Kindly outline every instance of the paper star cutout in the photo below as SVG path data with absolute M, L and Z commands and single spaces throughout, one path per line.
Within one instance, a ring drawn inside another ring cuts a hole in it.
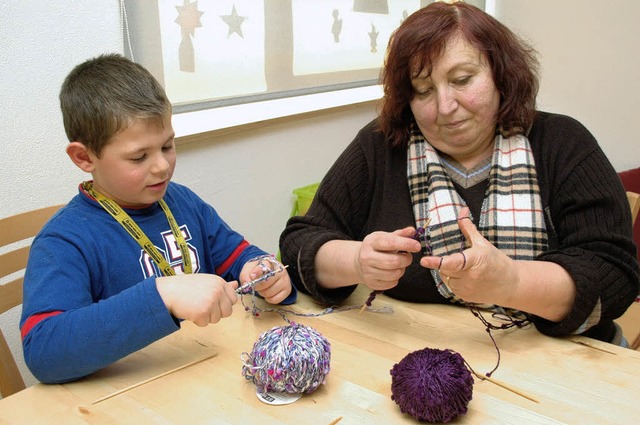
M 183 33 L 187 33 L 194 37 L 195 27 L 201 27 L 200 17 L 205 13 L 197 10 L 197 1 L 193 3 L 189 3 L 189 0 L 184 0 L 184 6 L 175 6 L 179 13 L 178 18 L 174 21 L 181 26 Z
M 231 15 L 220 15 L 221 19 L 229 26 L 228 37 L 230 37 L 233 33 L 237 33 L 243 39 L 243 35 L 241 26 L 246 17 L 240 16 L 236 13 L 235 5 L 233 5 Z

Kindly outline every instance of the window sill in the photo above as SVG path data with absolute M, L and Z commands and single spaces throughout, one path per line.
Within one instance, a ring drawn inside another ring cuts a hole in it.
M 217 136 L 234 133 L 264 126 L 267 123 L 272 124 L 294 117 L 314 115 L 338 108 L 345 109 L 353 108 L 365 103 L 379 100 L 382 96 L 382 89 L 380 85 L 373 85 L 364 87 L 264 101 L 223 107 L 199 111 L 174 114 L 172 121 L 173 127 L 176 134 L 176 144 L 182 144 L 205 140 L 211 140 L 211 136 Z

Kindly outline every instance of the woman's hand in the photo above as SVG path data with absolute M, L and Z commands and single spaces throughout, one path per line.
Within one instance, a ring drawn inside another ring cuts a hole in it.
M 396 286 L 407 268 L 412 262 L 412 253 L 421 251 L 421 246 L 419 242 L 412 238 L 415 233 L 415 228 L 407 227 L 390 233 L 379 231 L 374 232 L 366 236 L 362 242 L 354 260 L 354 267 L 359 277 L 358 282 L 363 283 L 373 290 L 385 290 Z
M 470 218 L 468 208 L 463 208 L 458 215 L 458 224 L 470 247 L 461 252 L 441 257 L 423 257 L 420 262 L 423 267 L 439 270 L 441 276 L 444 282 L 456 296 L 468 302 L 494 304 L 506 306 L 510 305 L 510 295 L 514 293 L 519 283 L 518 267 L 516 262 L 490 243 L 480 234 Z
M 363 241 L 339 240 L 331 240 L 322 245 L 315 256 L 316 278 L 320 286 L 327 288 L 336 288 L 360 284 L 364 284 L 373 290 L 385 290 L 396 286 L 403 275 L 407 266 L 412 263 L 412 253 L 421 252 L 421 244 L 413 238 L 416 230 L 410 226 L 393 232 L 376 231 L 366 236 Z
M 470 247 L 461 252 L 441 257 L 423 257 L 420 262 L 423 267 L 438 269 L 443 280 L 454 294 L 465 301 L 484 304 L 494 304 L 527 312 L 555 322 L 562 320 L 570 311 L 574 302 L 576 292 L 575 283 L 567 271 L 559 265 L 551 262 L 530 260 L 513 260 L 482 237 L 469 217 L 469 208 L 463 208 L 458 215 L 458 224 Z

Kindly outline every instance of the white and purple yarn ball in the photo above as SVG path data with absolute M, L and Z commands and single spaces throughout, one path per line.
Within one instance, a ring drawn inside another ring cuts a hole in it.
M 310 393 L 314 391 L 325 382 L 326 377 L 330 370 L 330 360 L 331 354 L 329 341 L 313 328 L 291 322 L 289 326 L 279 326 L 262 333 L 254 344 L 251 354 L 244 353 L 242 373 L 245 378 L 253 381 L 260 393 L 268 392 L 291 393 Z
M 461 355 L 451 350 L 443 350 L 426 348 L 409 354 L 392 368 L 390 372 L 392 376 L 392 398 L 400 408 L 402 412 L 410 415 L 419 420 L 434 423 L 448 422 L 467 412 L 467 406 L 472 397 L 473 379 Z

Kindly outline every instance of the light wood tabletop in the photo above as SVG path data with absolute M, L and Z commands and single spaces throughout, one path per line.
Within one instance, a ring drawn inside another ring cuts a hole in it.
M 497 360 L 496 350 L 483 324 L 466 307 L 404 303 L 379 294 L 372 308 L 390 307 L 392 312 L 360 312 L 358 308 L 312 317 L 288 315 L 288 319 L 317 329 L 331 344 L 331 368 L 325 384 L 291 404 L 276 406 L 266 404 L 256 396 L 256 385 L 242 376 L 242 353 L 249 352 L 262 332 L 287 323 L 278 313 L 264 312 L 255 317 L 238 302 L 233 315 L 217 324 L 201 328 L 185 321 L 179 331 L 82 380 L 62 385 L 38 384 L 0 401 L 0 424 L 112 424 L 117 423 L 150 424 L 390 424 L 419 423 L 413 417 L 402 413 L 391 397 L 391 368 L 411 352 L 425 348 L 450 349 L 460 353 L 474 370 L 483 374 L 493 369 Z M 473 397 L 468 406 L 468 412 L 454 423 L 463 424 L 633 424 L 640 418 L 640 352 L 578 337 L 584 344 L 568 339 L 547 337 L 529 328 L 492 331 L 501 353 L 500 366 L 492 377 L 533 397 L 533 401 L 491 382 L 474 378 Z M 301 294 L 298 302 L 289 308 L 302 313 L 318 313 L 323 310 Z M 369 294 L 361 287 L 347 300 L 346 305 L 362 305 Z M 245 303 L 250 304 L 250 297 L 245 296 Z

